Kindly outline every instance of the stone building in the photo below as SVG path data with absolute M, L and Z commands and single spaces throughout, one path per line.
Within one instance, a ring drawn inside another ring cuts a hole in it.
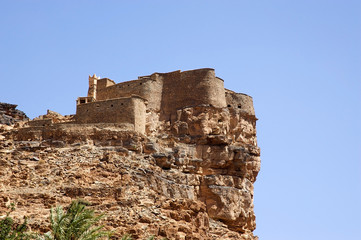
M 145 132 L 146 118 L 147 112 L 156 112 L 160 121 L 169 121 L 174 122 L 177 117 L 177 111 L 183 108 L 204 105 L 220 108 L 228 107 L 239 108 L 250 115 L 254 115 L 252 98 L 247 95 L 234 92 L 224 88 L 224 81 L 215 75 L 215 70 L 210 68 L 205 68 L 187 71 L 177 71 L 166 73 L 156 73 L 146 76 L 142 76 L 135 80 L 123 82 L 116 84 L 113 80 L 106 78 L 100 78 L 95 75 L 89 77 L 88 97 L 79 97 L 77 100 L 77 107 L 75 119 L 77 123 L 117 123 L 130 124 L 134 130 L 143 133 Z

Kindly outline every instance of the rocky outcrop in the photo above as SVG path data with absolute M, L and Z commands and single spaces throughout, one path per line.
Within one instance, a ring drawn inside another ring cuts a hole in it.
M 1 124 L 6 125 L 13 125 L 17 122 L 21 121 L 28 120 L 28 118 L 25 113 L 15 108 L 18 106 L 14 104 L 5 103 L 1 103 L 0 101 L 0 126 Z
M 256 119 L 254 112 L 235 107 L 216 108 L 207 104 L 179 109 L 175 121 L 159 121 L 159 112 L 147 111 L 146 134 L 124 130 L 120 124 L 75 124 L 70 121 L 50 125 L 19 128 L 3 132 L 0 142 L 0 212 L 4 211 L 7 204 L 14 201 L 17 205 L 16 216 L 27 216 L 32 229 L 44 232 L 48 230 L 49 223 L 48 216 L 49 208 L 55 205 L 66 205 L 73 199 L 82 198 L 90 201 L 95 209 L 106 213 L 105 226 L 115 231 L 115 239 L 126 233 L 131 233 L 135 239 L 143 239 L 148 236 L 153 235 L 170 239 L 239 239 L 250 240 L 259 239 L 252 234 L 256 226 L 253 208 L 253 186 L 260 168 L 260 150 L 257 145 L 256 132 Z
M 256 240 L 253 231 L 256 227 L 253 205 L 253 186 L 260 168 L 260 150 L 257 145 L 256 130 L 256 120 L 252 97 L 223 88 L 223 79 L 216 77 L 214 69 L 198 69 L 184 72 L 157 73 L 134 80 L 116 84 L 112 80 L 105 78 L 89 77 L 89 95 L 77 99 L 77 111 L 75 115 L 64 116 L 52 111 L 33 120 L 13 125 L 7 119 L 6 125 L 0 124 L 0 217 L 10 203 L 16 203 L 15 218 L 28 217 L 31 228 L 36 231 L 45 232 L 49 230 L 49 209 L 55 205 L 67 205 L 74 199 L 86 199 L 96 211 L 107 213 L 104 225 L 115 233 L 114 239 L 120 239 L 124 233 L 132 234 L 134 239 L 144 239 L 152 235 L 158 238 L 196 240 L 227 239 Z M 14 119 L 23 120 L 27 118 L 16 117 L 15 110 L 16 105 L 5 105 L 1 109 Z

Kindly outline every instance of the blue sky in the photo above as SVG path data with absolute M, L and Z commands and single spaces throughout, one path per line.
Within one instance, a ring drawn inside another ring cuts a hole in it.
M 361 1 L 310 0 L 294 1 L 269 0 L 205 1 L 198 0 L 188 1 L 92 1 L 0 0 L 0 74 L 1 78 L 0 101 L 15 103 L 32 118 L 45 113 L 49 109 L 65 114 L 75 114 L 75 101 L 78 96 L 86 96 L 89 74 L 95 74 L 120 82 L 156 72 L 193 69 L 206 67 L 215 68 L 216 74 L 224 80 L 227 88 L 253 96 L 257 118 L 258 142 L 262 152 L 262 168 L 255 185 L 255 210 L 257 218 L 257 228 L 255 232 L 261 239 L 276 240 L 361 239 L 361 26 Z

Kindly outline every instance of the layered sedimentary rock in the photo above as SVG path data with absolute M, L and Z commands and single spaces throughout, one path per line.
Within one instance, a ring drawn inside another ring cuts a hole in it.
M 145 115 L 145 130 L 139 131 L 124 127 L 124 123 L 80 123 L 71 118 L 66 122 L 53 123 L 46 125 L 31 125 L 2 132 L 3 140 L 0 141 L 0 174 L 2 178 L 0 189 L 0 212 L 5 211 L 6 203 L 17 202 L 16 216 L 29 216 L 29 223 L 32 229 L 45 232 L 49 229 L 48 211 L 53 205 L 66 205 L 73 199 L 82 198 L 88 200 L 97 211 L 105 212 L 107 216 L 104 222 L 107 228 L 115 231 L 115 238 L 119 238 L 125 233 L 130 233 L 136 239 L 143 239 L 151 235 L 173 239 L 258 239 L 252 234 L 256 226 L 253 208 L 253 186 L 260 168 L 260 150 L 257 145 L 256 132 L 256 120 L 252 100 L 249 96 L 225 90 L 225 106 L 215 106 L 211 104 L 195 104 L 191 106 L 178 107 L 170 119 L 162 119 L 163 112 L 158 109 L 147 108 Z

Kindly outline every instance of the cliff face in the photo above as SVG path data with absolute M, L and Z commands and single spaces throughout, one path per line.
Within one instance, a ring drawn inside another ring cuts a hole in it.
M 256 132 L 256 120 L 251 97 L 226 90 L 227 107 L 217 107 L 205 104 L 178 109 L 172 120 L 162 120 L 160 111 L 150 109 L 146 110 L 145 132 L 131 131 L 124 124 L 110 123 L 97 123 L 87 124 L 74 122 L 72 117 L 65 117 L 50 111 L 39 119 L 13 127 L 0 125 L 0 215 L 6 211 L 6 207 L 11 201 L 17 205 L 14 217 L 20 219 L 27 215 L 32 230 L 44 232 L 49 230 L 49 209 L 56 205 L 67 205 L 74 199 L 82 198 L 90 202 L 96 210 L 106 213 L 107 217 L 104 222 L 107 228 L 115 231 L 115 239 L 129 232 L 136 239 L 144 239 L 149 236 L 153 235 L 170 239 L 237 239 L 252 240 L 259 239 L 252 234 L 256 226 L 253 208 L 253 186 L 260 168 L 260 150 L 257 145 Z
M 105 223 L 108 228 L 115 230 L 117 238 L 124 233 L 130 233 L 136 238 L 143 238 L 150 235 L 162 236 L 171 239 L 256 239 L 251 232 L 255 229 L 255 217 L 253 209 L 253 185 L 260 167 L 260 152 L 256 142 L 255 117 L 235 108 L 217 108 L 209 106 L 198 106 L 179 110 L 175 123 L 154 121 L 158 117 L 156 112 L 148 112 L 148 123 L 145 135 L 130 131 L 123 131 L 115 124 L 56 124 L 52 126 L 38 127 L 16 128 L 2 132 L 3 138 L 0 143 L 0 174 L 1 178 L 0 203 L 0 212 L 4 212 L 7 203 L 16 202 L 16 217 L 28 216 L 32 230 L 47 231 L 49 226 L 49 208 L 55 205 L 66 205 L 73 199 L 82 198 L 91 202 L 94 208 L 107 214 Z

